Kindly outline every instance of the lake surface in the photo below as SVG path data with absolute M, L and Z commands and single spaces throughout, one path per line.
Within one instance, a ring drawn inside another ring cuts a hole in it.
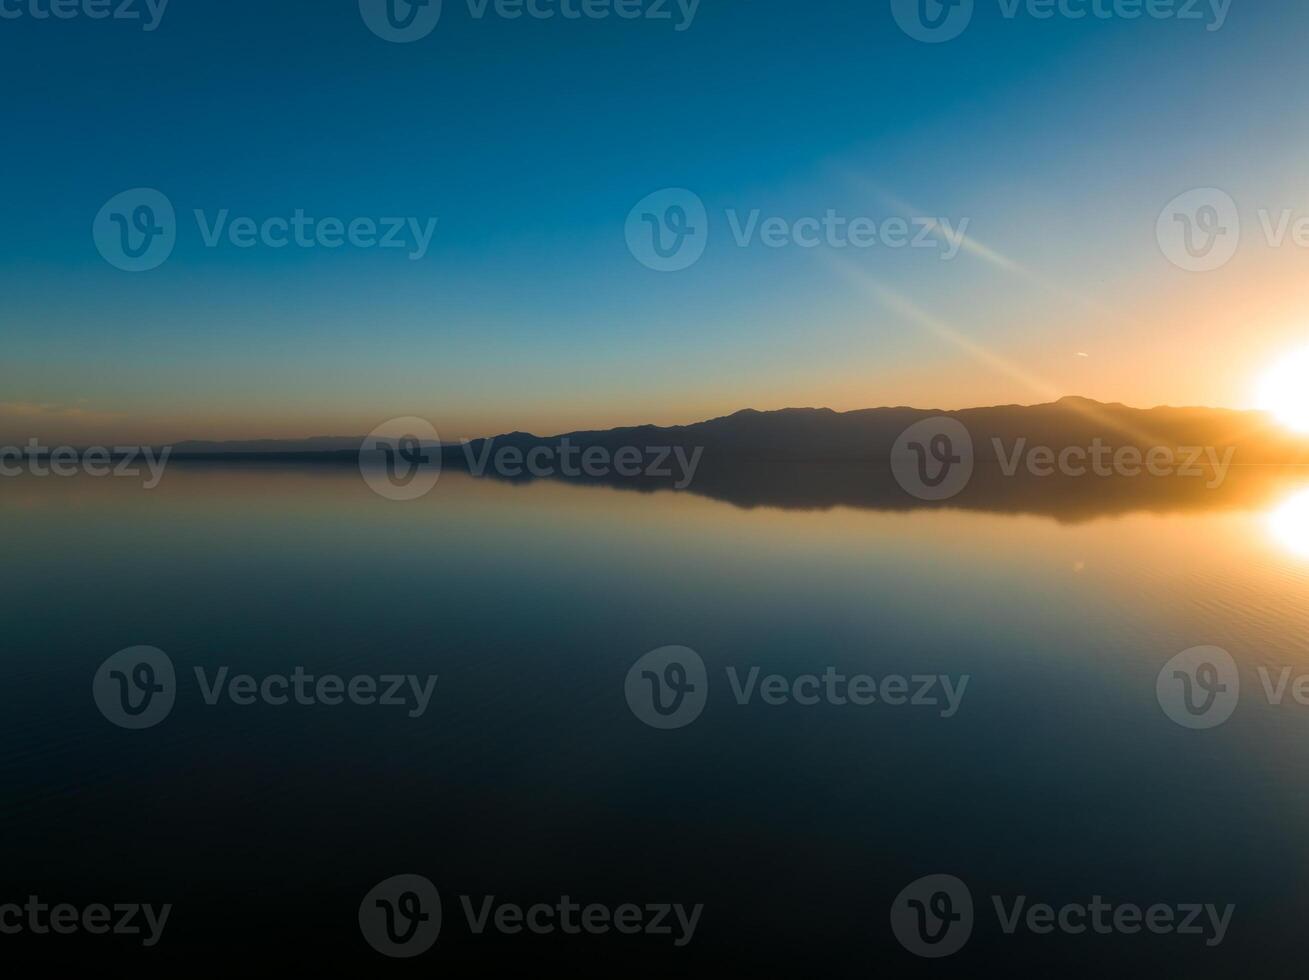
M 1294 503 L 1309 474 L 1252 475 L 1228 495 L 1042 514 L 1021 506 L 891 508 L 834 503 L 744 507 L 720 496 L 545 482 L 520 485 L 447 473 L 429 496 L 401 504 L 378 497 L 351 467 L 173 463 L 155 491 L 122 479 L 0 479 L 3 731 L 0 901 L 173 903 L 167 928 L 151 950 L 132 937 L 0 936 L 0 943 L 57 959 L 105 949 L 157 963 L 193 960 L 239 966 L 320 958 L 390 968 L 359 933 L 360 900 L 391 875 L 422 874 L 441 892 L 441 938 L 411 968 L 494 970 L 510 960 L 630 973 L 724 972 L 834 976 L 971 974 L 990 965 L 1097 977 L 1124 966 L 1167 976 L 1293 975 L 1307 902 L 1302 884 L 1309 856 L 1309 707 L 1265 697 L 1259 671 L 1309 671 L 1309 507 Z M 458 897 L 531 905 L 568 896 L 579 903 L 704 905 L 694 937 L 473 932 Z M 993 900 L 1235 905 L 1222 943 L 1191 934 L 1003 932 L 992 904 Z M 438 675 L 425 712 L 381 704 L 207 703 L 194 669 L 210 677 L 240 675 Z M 924 704 L 768 703 L 759 689 L 742 705 L 732 684 L 754 669 L 792 679 L 811 674 L 968 677 L 954 714 Z M 934 873 L 966 882 L 976 908 L 971 939 L 949 960 L 920 959 L 904 950 L 890 927 L 890 907 L 907 884 Z M 140 644 L 163 650 L 177 670 L 176 702 L 164 721 L 141 731 L 110 723 L 91 694 L 98 667 L 114 652 Z M 1240 670 L 1240 702 L 1225 725 L 1195 731 L 1170 721 L 1155 693 L 1168 659 L 1201 644 L 1225 648 Z M 672 645 L 693 649 L 706 664 L 708 697 L 694 722 L 668 731 L 643 723 L 624 697 L 628 670 L 647 652 Z

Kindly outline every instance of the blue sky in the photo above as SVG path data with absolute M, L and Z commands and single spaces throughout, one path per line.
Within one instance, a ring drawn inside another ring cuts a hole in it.
M 999 0 L 979 0 L 970 28 L 948 44 L 920 44 L 897 27 L 888 3 L 703 0 L 685 31 L 674 20 L 475 18 L 464 0 L 447 0 L 435 31 L 413 44 L 388 44 L 365 27 L 357 0 L 171 0 L 154 31 L 118 20 L 0 18 L 0 82 L 5 90 L 0 325 L 6 364 L 0 434 L 110 433 L 123 440 L 357 433 L 398 414 L 431 417 L 445 437 L 696 419 L 745 407 L 934 405 L 1040 400 L 1046 390 L 1143 403 L 1243 404 L 1256 361 L 1309 325 L 1304 254 L 1245 247 L 1234 265 L 1201 281 L 1167 263 L 1153 237 L 1159 209 L 1189 187 L 1221 186 L 1247 208 L 1309 208 L 1302 43 L 1309 12 L 1292 2 L 1235 0 L 1220 31 L 1197 21 L 1004 17 Z M 939 250 L 737 247 L 726 214 L 797 219 L 810 216 L 966 218 L 971 248 L 944 262 Z M 237 217 L 437 218 L 431 249 L 419 262 L 381 248 L 205 247 L 193 211 Z M 703 259 L 679 273 L 656 273 L 634 259 L 623 238 L 628 211 L 643 197 L 668 186 L 694 190 L 708 209 L 709 238 Z M 162 191 L 177 210 L 177 247 L 150 272 L 121 272 L 96 251 L 91 222 L 114 194 L 141 186 Z

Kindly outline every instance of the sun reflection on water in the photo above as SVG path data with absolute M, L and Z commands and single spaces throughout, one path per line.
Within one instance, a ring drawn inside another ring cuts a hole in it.
M 1272 535 L 1284 548 L 1300 557 L 1309 558 L 1309 490 L 1304 490 L 1290 497 L 1269 514 L 1268 526 Z

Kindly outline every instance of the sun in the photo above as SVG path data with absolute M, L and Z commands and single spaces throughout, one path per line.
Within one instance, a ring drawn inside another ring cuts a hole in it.
M 1309 431 L 1309 348 L 1288 355 L 1275 364 L 1260 380 L 1256 397 L 1257 407 L 1270 413 L 1286 426 L 1297 431 Z

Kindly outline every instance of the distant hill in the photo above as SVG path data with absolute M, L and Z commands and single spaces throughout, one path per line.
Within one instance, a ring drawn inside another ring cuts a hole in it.
M 569 433 L 570 442 L 614 449 L 626 445 L 703 447 L 705 459 L 802 462 L 886 461 L 899 434 L 916 421 L 942 415 L 958 419 L 970 432 L 978 459 L 995 458 L 992 440 L 998 438 L 1007 447 L 1024 438 L 1028 445 L 1089 446 L 1096 439 L 1114 446 L 1196 446 L 1237 447 L 1236 462 L 1309 462 L 1309 440 L 1287 432 L 1265 413 L 1204 408 L 1134 408 L 1069 395 L 1052 404 L 1002 406 L 951 411 L 894 407 L 838 412 L 828 409 L 799 408 L 765 412 L 744 410 L 731 415 L 686 426 L 667 427 L 643 426 Z M 522 432 L 495 437 L 495 446 L 557 443 L 562 436 L 543 438 Z
M 357 453 L 364 437 L 325 436 L 296 440 L 263 439 L 259 440 L 216 441 L 190 440 L 173 444 L 173 455 L 210 455 L 233 454 L 243 455 L 304 453 L 317 454 L 351 451 Z

